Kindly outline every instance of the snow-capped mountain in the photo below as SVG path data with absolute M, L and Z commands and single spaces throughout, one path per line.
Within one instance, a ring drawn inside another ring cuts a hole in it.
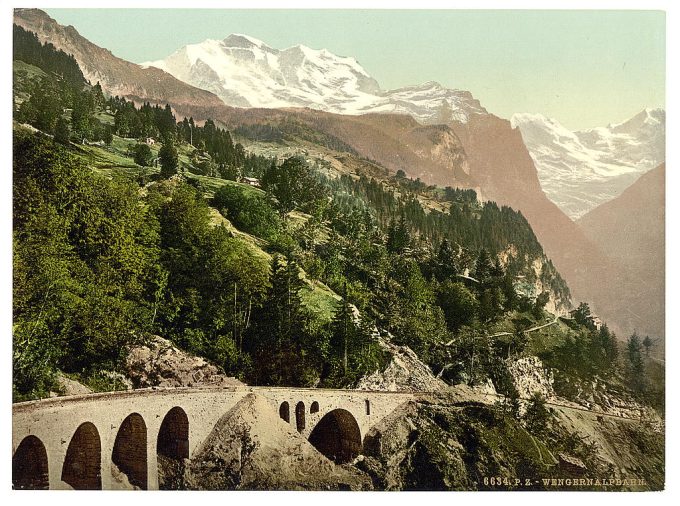
M 575 220 L 597 206 L 618 196 L 642 174 L 655 167 L 665 160 L 665 111 L 661 109 L 646 109 L 623 123 L 579 131 L 570 131 L 555 120 L 539 114 L 520 113 L 513 115 L 511 121 L 513 128 L 519 128 L 523 139 L 535 163 L 543 190 L 564 212 Z
M 317 50 L 301 45 L 294 46 L 283 50 L 274 49 L 257 39 L 242 34 L 233 34 L 222 40 L 207 40 L 200 43 L 185 46 L 163 60 L 143 63 L 143 67 L 156 67 L 193 86 L 213 92 L 230 105 L 238 107 L 261 107 L 268 108 L 307 107 L 342 114 L 363 114 L 371 112 L 392 112 L 409 114 L 422 123 L 437 123 L 455 119 L 465 122 L 470 114 L 487 113 L 469 92 L 447 89 L 433 82 L 383 92 L 376 80 L 372 78 L 354 58 L 337 56 L 325 49 Z

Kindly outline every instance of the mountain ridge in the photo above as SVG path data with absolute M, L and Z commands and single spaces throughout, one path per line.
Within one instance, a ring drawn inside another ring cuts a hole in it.
M 664 235 L 665 213 L 665 163 L 644 174 L 616 198 L 596 208 L 578 220 L 578 224 L 587 237 L 623 265 L 628 275 L 635 279 L 636 290 L 627 292 L 617 303 L 630 309 L 627 313 L 628 325 L 642 332 L 649 332 L 656 336 L 664 336 L 665 272 L 665 240 Z M 639 317 L 639 312 L 652 313 L 656 318 L 649 320 L 657 323 L 653 328 L 643 330 Z
M 62 26 L 43 11 L 36 9 L 14 9 L 14 23 L 29 31 L 35 32 L 41 42 L 49 42 L 75 57 L 85 76 L 92 83 L 100 82 L 102 89 L 113 96 L 117 95 L 140 102 L 145 101 L 156 103 L 169 103 L 175 110 L 190 113 L 192 108 L 209 111 L 226 107 L 219 97 L 207 91 L 189 85 L 158 69 L 143 69 L 138 65 L 116 57 L 110 50 L 97 46 L 84 37 L 72 26 Z
M 445 123 L 451 119 L 466 121 L 470 115 L 487 112 L 469 92 L 445 88 L 435 81 L 383 91 L 377 81 L 352 57 L 337 56 L 326 49 L 313 49 L 301 44 L 280 50 L 270 47 L 261 40 L 242 34 L 231 34 L 222 40 L 207 39 L 201 43 L 185 45 L 164 59 L 141 63 L 144 68 L 157 67 L 192 85 L 209 90 L 221 97 L 226 104 L 237 107 L 260 107 L 273 108 L 308 107 L 329 112 L 354 115 L 375 112 L 389 112 L 412 115 L 421 123 Z

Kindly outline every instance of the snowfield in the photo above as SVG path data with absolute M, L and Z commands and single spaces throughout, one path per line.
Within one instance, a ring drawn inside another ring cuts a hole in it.
M 192 85 L 213 92 L 229 105 L 240 107 L 261 107 L 268 108 L 307 107 L 340 114 L 393 113 L 409 114 L 422 123 L 439 123 L 454 120 L 466 122 L 470 114 L 486 114 L 486 110 L 466 91 L 448 89 L 434 82 L 391 90 L 382 90 L 379 85 L 354 58 L 338 56 L 325 49 L 318 50 L 300 45 L 281 50 L 271 48 L 260 40 L 241 34 L 233 34 L 222 40 L 207 40 L 200 43 L 185 46 L 163 60 L 142 63 L 142 67 L 155 66 Z
M 519 128 L 524 141 L 536 166 L 542 188 L 549 198 L 573 219 L 577 219 L 599 205 L 616 197 L 642 174 L 656 167 L 665 160 L 665 111 L 661 109 L 646 109 L 624 122 L 596 128 L 572 132 L 555 120 L 539 114 L 520 113 L 513 115 L 511 121 L 513 128 Z

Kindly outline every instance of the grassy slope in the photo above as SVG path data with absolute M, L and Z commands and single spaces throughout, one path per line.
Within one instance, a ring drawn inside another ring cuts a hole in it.
M 128 149 L 136 143 L 136 139 L 127 139 L 115 136 L 110 146 L 98 146 L 74 145 L 73 148 L 95 172 L 108 176 L 135 179 L 160 173 L 158 168 L 138 166 L 127 154 Z M 303 278 L 308 286 L 301 294 L 303 302 L 311 311 L 324 321 L 331 320 L 341 297 L 320 281 L 308 278 L 303 271 Z M 206 198 L 211 199 L 217 189 L 226 185 L 236 186 L 247 192 L 262 192 L 246 184 L 192 173 L 188 171 L 192 167 L 190 157 L 193 147 L 184 145 L 178 147 L 180 167 L 188 170 L 183 174 L 189 179 L 199 182 Z M 271 256 L 267 251 L 267 242 L 255 236 L 239 230 L 214 207 L 211 211 L 212 222 L 216 225 L 223 225 L 237 238 L 244 241 L 255 254 L 269 260 Z M 294 226 L 304 223 L 309 216 L 294 212 L 291 217 Z M 160 147 L 160 145 L 149 146 L 156 157 Z
M 42 69 L 18 60 L 13 60 L 13 73 L 14 103 L 18 105 L 28 98 L 28 94 L 24 91 L 30 86 L 31 83 L 48 76 Z

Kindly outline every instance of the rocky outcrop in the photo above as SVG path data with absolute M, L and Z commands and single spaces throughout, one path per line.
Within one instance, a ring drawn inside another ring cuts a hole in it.
M 219 386 L 236 386 L 244 384 L 234 378 L 226 376 L 213 364 L 200 357 L 194 356 L 180 350 L 169 341 L 158 336 L 152 336 L 147 343 L 133 347 L 127 355 L 125 375 L 132 381 L 134 388 L 159 387 L 189 387 L 202 385 Z
M 414 392 L 430 392 L 442 390 L 447 388 L 447 384 L 434 376 L 430 368 L 418 358 L 415 352 L 406 346 L 397 346 L 381 338 L 379 342 L 382 348 L 391 354 L 392 358 L 383 372 L 377 371 L 361 379 L 357 385 L 357 389 L 368 390 Z
M 527 356 L 508 363 L 508 369 L 520 398 L 524 399 L 528 399 L 537 394 L 546 400 L 555 398 L 555 393 L 553 389 L 554 380 L 551 373 L 545 369 L 540 359 L 535 356 Z
M 93 391 L 92 389 L 86 386 L 81 383 L 66 376 L 62 373 L 57 374 L 57 384 L 60 390 L 59 394 L 53 394 L 56 395 L 63 395 L 67 396 L 74 395 L 80 395 L 92 393 Z

